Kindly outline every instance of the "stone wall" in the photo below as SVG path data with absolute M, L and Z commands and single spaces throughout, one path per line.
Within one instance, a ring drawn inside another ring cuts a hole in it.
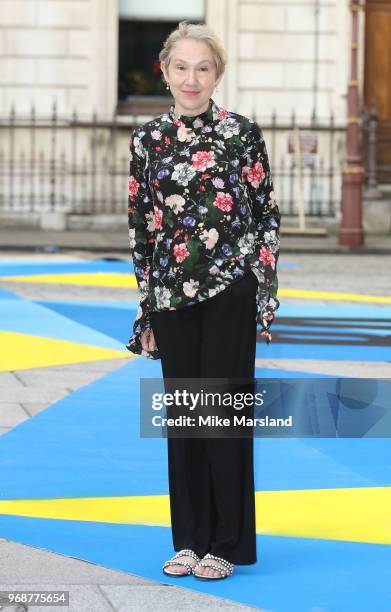
M 260 121 L 269 120 L 274 109 L 280 121 L 289 118 L 293 110 L 305 121 L 316 105 L 318 117 L 326 119 L 333 108 L 337 123 L 346 121 L 346 97 L 350 44 L 350 17 L 348 0 L 206 0 L 206 21 L 221 37 L 228 53 L 228 67 L 215 101 L 244 114 L 256 114 Z M 8 112 L 13 102 L 20 109 L 27 110 L 33 101 L 38 111 L 48 112 L 55 96 L 61 112 L 70 113 L 76 107 L 79 112 L 91 113 L 94 108 L 101 114 L 110 114 L 115 109 L 117 98 L 118 11 L 117 0 L 0 0 L 0 113 Z M 315 6 L 320 9 L 316 17 Z M 363 33 L 363 18 L 360 26 Z M 316 43 L 316 28 L 319 32 Z
M 111 114 L 116 106 L 117 83 L 117 0 L 0 0 L 0 113 L 8 113 L 12 103 L 19 110 L 27 111 L 33 101 L 39 114 L 50 112 L 55 97 L 60 112 L 71 113 L 75 107 L 79 113 L 90 113 L 95 108 L 98 113 Z
M 289 118 L 294 110 L 299 118 L 306 121 L 316 104 L 318 117 L 326 119 L 333 108 L 337 122 L 346 120 L 346 99 L 350 44 L 350 21 L 349 2 L 341 0 L 319 0 L 319 14 L 315 15 L 316 0 L 210 0 L 207 4 L 207 21 L 222 38 L 228 53 L 228 65 L 219 101 L 234 109 L 238 109 L 244 114 L 255 114 L 261 120 L 269 119 L 274 109 L 280 119 Z M 315 33 L 317 28 L 319 32 L 317 43 Z

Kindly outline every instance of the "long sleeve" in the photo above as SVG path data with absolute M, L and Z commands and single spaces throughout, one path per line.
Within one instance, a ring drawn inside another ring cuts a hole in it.
M 133 327 L 133 334 L 126 347 L 129 351 L 151 359 L 160 359 L 158 350 L 149 352 L 143 349 L 141 343 L 141 336 L 144 331 L 151 328 L 149 301 L 149 278 L 155 241 L 154 224 L 153 202 L 148 182 L 148 154 L 142 143 L 141 138 L 143 134 L 136 128 L 130 138 L 129 147 L 129 160 L 128 219 L 130 249 L 134 266 L 134 270 L 140 293 L 140 301 Z
M 262 333 L 268 345 L 272 338 L 270 327 L 274 320 L 276 311 L 280 304 L 277 298 L 278 285 L 277 264 L 280 247 L 279 231 L 281 216 L 276 202 L 266 145 L 263 136 L 262 131 L 256 123 L 252 121 L 251 128 L 247 134 L 247 143 L 245 153 L 245 165 L 242 169 L 242 178 L 247 188 L 252 205 L 252 212 L 256 229 L 253 255 L 250 260 L 251 267 L 258 279 L 257 308 L 257 322 L 262 326 Z

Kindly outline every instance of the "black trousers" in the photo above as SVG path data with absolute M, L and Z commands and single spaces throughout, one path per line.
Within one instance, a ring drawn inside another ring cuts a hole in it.
M 256 562 L 255 501 L 254 493 L 253 437 L 223 438 L 168 438 L 168 467 L 171 519 L 174 551 L 189 547 L 202 557 L 208 552 L 237 564 L 251 564 Z M 255 378 L 256 320 L 256 306 L 255 297 L 258 281 L 250 269 L 244 277 L 231 285 L 218 294 L 202 302 L 173 311 L 151 312 L 151 324 L 161 356 L 163 378 L 240 378 Z

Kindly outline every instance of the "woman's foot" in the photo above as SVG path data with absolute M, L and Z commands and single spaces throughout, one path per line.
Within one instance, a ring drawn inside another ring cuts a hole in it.
M 184 576 L 192 574 L 195 567 L 200 560 L 200 559 L 195 552 L 189 549 L 183 549 L 177 553 L 169 560 L 164 563 L 163 568 L 163 573 L 172 576 Z
M 221 579 L 230 576 L 234 570 L 234 565 L 231 563 L 220 557 L 215 556 L 208 553 L 203 558 L 196 566 L 193 573 L 196 578 L 205 579 Z

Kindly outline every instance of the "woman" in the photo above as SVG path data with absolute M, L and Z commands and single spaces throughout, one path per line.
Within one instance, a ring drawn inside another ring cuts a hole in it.
M 141 300 L 127 349 L 151 359 L 161 359 L 164 378 L 254 378 L 255 371 L 256 324 L 260 324 L 267 344 L 271 341 L 270 326 L 278 307 L 276 266 L 279 253 L 280 214 L 275 200 L 266 147 L 261 130 L 251 119 L 219 107 L 211 97 L 223 75 L 226 62 L 225 53 L 215 35 L 206 25 L 183 22 L 166 39 L 159 57 L 165 82 L 175 101 L 169 111 L 134 130 L 130 145 L 129 212 L 129 240 Z M 163 565 L 164 573 L 174 576 L 193 574 L 200 579 L 219 579 L 231 575 L 235 565 L 256 563 L 255 509 L 252 437 L 226 438 L 168 438 L 168 463 L 172 532 L 175 555 Z

